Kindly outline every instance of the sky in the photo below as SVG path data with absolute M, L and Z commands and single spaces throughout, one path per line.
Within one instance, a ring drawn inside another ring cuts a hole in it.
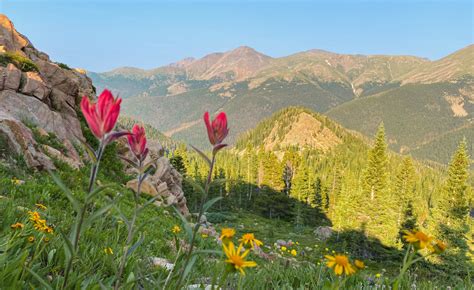
M 267 0 L 253 1 L 247 0 L 193 1 L 177 0 L 173 1 L 109 0 L 0 0 L 0 11 L 10 18 L 19 32 L 27 36 L 36 48 L 47 53 L 55 61 L 92 71 L 101 72 L 124 66 L 130 66 L 149 69 L 175 62 L 186 57 L 201 57 L 209 53 L 230 50 L 239 46 L 246 45 L 273 57 L 279 57 L 311 49 L 322 49 L 338 53 L 414 55 L 433 59 L 437 59 L 473 43 L 473 1 L 429 1 L 405 0 L 391 1 L 374 0 L 370 1 L 329 0 L 323 1 L 273 1 Z

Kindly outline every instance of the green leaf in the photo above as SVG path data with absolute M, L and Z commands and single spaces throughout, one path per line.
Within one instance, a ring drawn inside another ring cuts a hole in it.
M 210 168 L 211 165 L 211 161 L 210 160 L 205 153 L 204 153 L 192 145 L 190 146 L 206 161 Z
M 124 214 L 120 209 L 119 207 L 114 204 L 113 206 L 116 211 L 119 215 L 121 219 L 127 226 L 128 227 L 130 226 L 130 222 Z
M 70 239 L 60 230 L 59 231 L 59 232 L 61 236 L 65 243 L 64 244 L 64 248 L 66 255 L 66 260 L 68 260 L 72 257 L 74 252 L 74 248 Z
M 51 285 L 45 280 L 35 272 L 29 268 L 26 268 L 27 271 L 41 284 L 46 288 L 44 289 L 53 289 Z
M 86 228 L 91 225 L 94 221 L 102 216 L 114 206 L 115 202 L 113 201 L 111 201 L 111 203 L 103 207 L 96 211 L 88 217 L 84 224 L 83 228 Z
M 91 159 L 94 164 L 97 163 L 97 156 L 95 150 L 87 143 L 80 138 L 75 138 L 80 141 L 88 154 L 90 159 Z
M 149 205 L 155 201 L 162 196 L 159 195 L 159 194 L 155 196 L 150 199 L 139 208 L 138 213 L 140 213 Z
M 173 206 L 173 208 L 176 213 L 181 220 L 187 236 L 188 236 L 188 240 L 191 241 L 192 237 L 192 229 L 189 224 L 187 220 L 186 219 L 176 207 L 177 206 Z
M 193 255 L 190 260 L 185 269 L 184 268 L 183 276 L 183 280 L 185 279 L 192 269 L 197 259 L 197 256 L 195 255 Z
M 64 184 L 60 179 L 60 178 L 55 175 L 52 171 L 49 171 L 50 174 L 55 182 L 66 195 L 73 207 L 76 212 L 79 213 L 81 210 L 80 202 L 75 198 L 73 194 Z
M 203 209 L 204 212 L 208 211 L 209 208 L 213 206 L 216 202 L 222 199 L 224 197 L 216 197 L 214 198 L 210 200 L 209 200 L 204 204 Z
M 127 257 L 131 255 L 140 245 L 144 240 L 144 236 L 142 235 L 141 235 L 138 241 L 131 247 L 128 250 L 126 254 Z
M 120 158 L 131 165 L 132 167 L 137 168 L 138 168 L 138 164 L 130 159 L 127 158 L 123 156 L 119 156 L 119 158 Z
M 108 188 L 111 188 L 117 185 L 113 184 L 105 184 L 107 185 L 103 185 L 96 188 L 90 193 L 86 196 L 86 202 L 91 200 L 93 198 L 98 194 L 104 190 Z

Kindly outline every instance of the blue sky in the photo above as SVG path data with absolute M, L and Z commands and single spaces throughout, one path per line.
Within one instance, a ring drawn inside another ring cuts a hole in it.
M 473 6 L 471 1 L 417 1 L 413 0 L 385 1 L 378 0 L 368 1 L 272 1 L 268 0 L 254 1 L 234 1 L 230 0 L 210 1 L 166 1 L 58 0 L 54 1 L 30 0 L 0 0 L 0 11 L 10 17 L 19 31 L 27 36 L 38 49 L 48 53 L 53 60 L 94 71 L 105 71 L 121 66 L 132 66 L 144 68 L 152 68 L 167 64 L 189 56 L 200 57 L 212 52 L 229 50 L 242 45 L 248 45 L 263 53 L 276 57 L 315 48 L 341 53 L 380 54 L 396 54 L 413 55 L 437 59 L 468 45 L 473 42 Z

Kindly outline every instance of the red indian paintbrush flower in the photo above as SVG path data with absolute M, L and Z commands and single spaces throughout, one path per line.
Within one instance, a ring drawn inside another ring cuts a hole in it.
M 224 112 L 219 113 L 215 119 L 214 119 L 211 124 L 210 120 L 209 113 L 205 111 L 204 117 L 204 121 L 206 126 L 209 139 L 210 143 L 215 146 L 223 147 L 221 143 L 225 139 L 229 132 L 227 125 L 227 118 Z
M 92 132 L 98 139 L 102 139 L 105 135 L 111 132 L 115 126 L 120 112 L 120 108 L 121 100 L 120 98 L 115 99 L 112 94 L 109 90 L 106 89 L 99 95 L 97 103 L 93 103 L 85 96 L 83 97 L 80 105 L 84 116 Z
M 147 145 L 147 141 L 144 127 L 139 125 L 135 124 L 132 129 L 131 135 L 127 135 L 129 145 L 130 149 L 140 161 L 145 159 L 148 152 L 148 150 L 146 146 Z

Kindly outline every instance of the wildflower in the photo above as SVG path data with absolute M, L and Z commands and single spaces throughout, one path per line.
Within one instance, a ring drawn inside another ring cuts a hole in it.
M 118 118 L 120 110 L 121 98 L 114 99 L 113 95 L 109 90 L 105 89 L 100 95 L 97 103 L 92 103 L 85 95 L 82 99 L 81 104 L 81 109 L 90 129 L 95 136 L 100 140 L 114 128 Z
M 177 234 L 181 232 L 181 228 L 177 225 L 176 225 L 174 226 L 173 226 L 172 230 L 171 230 L 173 234 Z
M 334 271 L 336 275 L 342 275 L 344 272 L 346 275 L 350 275 L 356 272 L 350 263 L 349 260 L 347 256 L 343 255 L 336 254 L 335 256 L 326 255 L 325 258 L 328 260 L 326 264 L 329 268 L 334 268 Z
M 360 269 L 364 269 L 365 267 L 365 265 L 363 261 L 357 259 L 354 261 L 354 265 L 358 268 Z
M 36 206 L 36 207 L 42 210 L 47 210 L 47 207 L 42 204 L 38 203 L 34 205 Z
M 290 253 L 294 256 L 298 255 L 297 254 L 297 251 L 294 249 L 292 249 Z
M 201 237 L 205 239 L 209 237 L 208 236 L 207 234 L 202 234 Z
M 438 240 L 434 245 L 434 247 L 433 252 L 437 254 L 439 254 L 445 251 L 447 247 L 447 245 L 443 242 Z
M 281 249 L 281 251 L 286 252 L 284 251 L 288 251 L 287 250 L 286 246 L 282 246 Z
M 380 272 L 379 274 L 378 272 L 375 276 L 376 278 L 380 278 L 381 276 Z
M 325 251 L 329 251 L 329 249 L 327 248 L 325 248 Z
M 299 245 L 299 242 L 296 242 L 296 245 Z
M 130 149 L 139 160 L 142 161 L 145 159 L 148 153 L 148 148 L 146 147 L 147 143 L 147 141 L 145 133 L 145 129 L 141 126 L 135 124 L 132 129 L 132 130 L 131 134 L 127 136 L 128 141 Z
M 220 239 L 231 239 L 233 238 L 235 234 L 235 230 L 232 228 L 223 228 L 221 232 L 221 233 Z
M 34 236 L 30 236 L 27 238 L 28 242 L 33 243 L 35 241 L 35 237 Z
M 264 244 L 260 240 L 256 239 L 253 233 L 247 233 L 242 236 L 242 238 L 238 240 L 244 245 L 250 244 L 250 245 L 253 249 L 255 246 L 259 247 Z
M 233 266 L 234 269 L 240 271 L 241 275 L 245 275 L 244 268 L 249 267 L 255 267 L 257 266 L 256 262 L 252 261 L 245 261 L 245 257 L 247 256 L 250 251 L 249 249 L 241 253 L 242 248 L 242 244 L 236 249 L 233 243 L 229 241 L 228 248 L 224 243 L 223 246 L 224 252 L 227 257 L 227 261 L 226 259 L 225 262 Z
M 24 183 L 24 181 L 18 179 L 14 177 L 14 178 L 11 179 L 12 184 L 16 185 L 20 185 Z
M 413 244 L 416 249 L 422 249 L 427 248 L 432 249 L 432 247 L 430 243 L 431 242 L 433 238 L 420 231 L 413 231 L 415 232 L 406 231 L 404 237 L 404 238 L 408 243 Z
M 34 222 L 34 228 L 39 231 L 42 231 L 47 227 L 46 220 L 42 219 L 39 219 Z
M 335 250 L 330 251 L 334 254 L 335 254 Z
M 28 211 L 28 215 L 30 216 L 30 221 L 36 222 L 41 219 L 41 218 L 40 214 L 36 211 Z
M 10 227 L 13 229 L 22 229 L 24 228 L 24 224 L 18 222 L 16 223 L 11 225 Z
M 53 233 L 54 231 L 52 227 L 47 226 L 42 230 L 46 233 Z
M 42 240 L 46 243 L 47 243 L 51 240 L 47 237 L 46 237 Z
M 105 248 L 104 249 L 104 253 L 107 255 L 113 255 L 113 251 L 111 247 L 107 247 Z
M 214 119 L 211 124 L 210 119 L 209 112 L 205 112 L 204 117 L 204 121 L 207 129 L 208 137 L 210 142 L 214 147 L 214 152 L 215 152 L 224 147 L 228 145 L 222 143 L 224 139 L 225 139 L 229 132 L 227 125 L 227 118 L 224 112 L 219 113 L 215 119 Z

